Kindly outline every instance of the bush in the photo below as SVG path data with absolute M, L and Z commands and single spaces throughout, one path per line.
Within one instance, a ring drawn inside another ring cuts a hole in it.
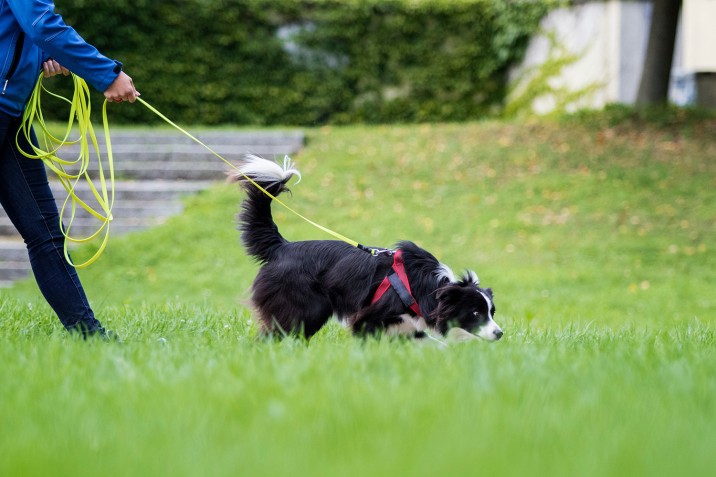
M 488 0 L 388 0 L 384 1 L 258 0 L 113 0 L 63 0 L 60 10 L 67 22 L 104 53 L 123 62 L 145 99 L 178 122 L 209 124 L 227 123 L 260 125 L 281 124 L 309 125 L 329 123 L 376 122 L 452 121 L 479 118 L 501 104 L 505 96 L 507 68 L 521 57 L 527 40 L 551 5 L 547 2 Z M 113 107 L 112 120 L 127 122 L 154 122 L 158 119 L 142 107 Z

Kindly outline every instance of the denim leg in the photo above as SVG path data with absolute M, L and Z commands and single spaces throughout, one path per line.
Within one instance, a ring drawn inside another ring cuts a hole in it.
M 79 328 L 93 330 L 100 325 L 95 319 L 76 271 L 65 259 L 63 249 L 64 238 L 59 225 L 59 213 L 49 185 L 43 161 L 25 158 L 17 149 L 15 139 L 21 120 L 0 114 L 0 203 L 27 245 L 30 261 L 35 278 L 42 294 L 58 316 L 63 325 L 68 329 Z M 31 151 L 24 138 L 18 138 L 19 146 L 26 151 Z M 37 144 L 34 132 L 31 140 Z

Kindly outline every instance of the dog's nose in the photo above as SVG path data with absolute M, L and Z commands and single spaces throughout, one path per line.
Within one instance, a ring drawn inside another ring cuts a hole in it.
M 502 335 L 503 337 L 503 332 L 502 330 L 498 330 L 494 332 L 495 338 L 497 340 L 501 339 Z

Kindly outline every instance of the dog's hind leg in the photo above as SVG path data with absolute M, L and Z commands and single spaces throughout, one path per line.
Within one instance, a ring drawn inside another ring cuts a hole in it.
M 259 314 L 261 334 L 278 338 L 282 338 L 286 336 L 302 336 L 309 338 L 315 334 L 330 318 L 332 314 L 332 309 L 327 302 L 314 301 L 306 304 L 303 304 L 301 308 L 261 306 L 257 307 Z

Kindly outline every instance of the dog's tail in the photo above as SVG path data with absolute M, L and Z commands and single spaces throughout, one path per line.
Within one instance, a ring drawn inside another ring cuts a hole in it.
M 270 261 L 277 248 L 287 242 L 280 234 L 277 227 L 272 218 L 271 207 L 272 198 L 256 186 L 257 184 L 274 197 L 288 190 L 287 183 L 294 175 L 298 176 L 300 181 L 300 173 L 294 166 L 290 158 L 285 156 L 283 166 L 275 162 L 252 154 L 245 154 L 237 165 L 238 170 L 229 171 L 229 182 L 238 182 L 248 195 L 242 204 L 242 210 L 238 217 L 241 234 L 241 239 L 249 254 L 263 263 Z

